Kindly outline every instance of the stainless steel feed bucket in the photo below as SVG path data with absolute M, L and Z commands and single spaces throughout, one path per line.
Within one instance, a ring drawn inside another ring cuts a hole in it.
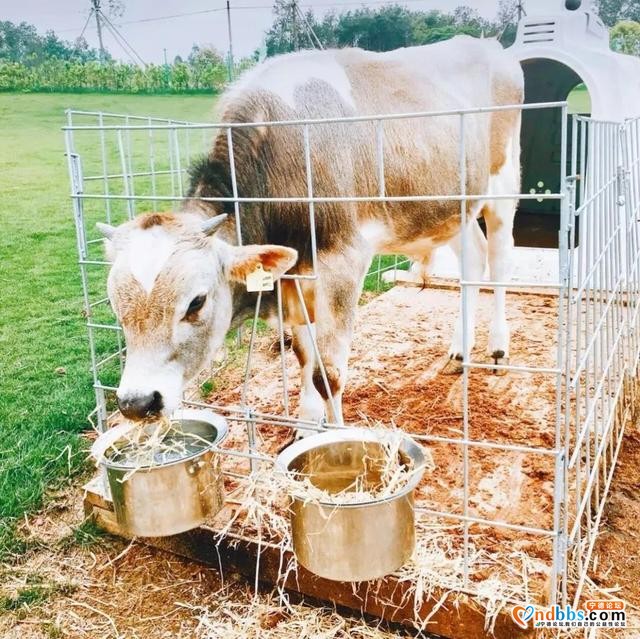
M 291 515 L 293 548 L 299 563 L 315 574 L 328 579 L 340 581 L 363 581 L 379 578 L 398 569 L 411 557 L 415 543 L 414 510 L 414 490 L 423 473 L 418 469 L 400 491 L 387 498 L 363 503 L 338 505 L 328 502 L 306 501 L 297 496 L 292 496 Z M 276 462 L 279 471 L 287 473 L 294 479 L 297 474 L 304 474 L 314 486 L 332 493 L 343 491 L 358 478 L 365 486 L 374 487 L 380 478 L 379 470 L 384 448 L 379 435 L 368 429 L 350 428 L 331 431 L 308 437 L 293 444 L 280 454 Z M 408 437 L 403 436 L 399 451 L 399 463 L 409 464 L 412 468 L 419 469 L 424 466 L 424 455 L 422 449 Z
M 219 456 L 210 449 L 221 442 L 227 434 L 226 419 L 208 410 L 182 409 L 176 415 L 184 431 L 194 434 L 211 443 L 191 455 L 160 465 L 141 468 L 125 479 L 133 467 L 108 460 L 104 461 L 111 491 L 117 522 L 128 534 L 143 537 L 156 537 L 173 535 L 195 528 L 221 509 L 224 503 L 223 484 Z

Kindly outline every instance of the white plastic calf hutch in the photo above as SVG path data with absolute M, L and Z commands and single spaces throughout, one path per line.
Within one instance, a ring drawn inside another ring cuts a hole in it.
M 352 585 L 326 581 L 298 568 L 277 527 L 279 502 L 260 487 L 278 450 L 291 436 L 299 386 L 293 355 L 286 349 L 282 324 L 272 336 L 262 333 L 256 322 L 230 346 L 234 356 L 217 365 L 217 388 L 206 373 L 185 399 L 185 406 L 210 407 L 228 418 L 231 433 L 221 452 L 227 487 L 227 506 L 212 523 L 185 534 L 150 543 L 308 595 L 451 637 L 483 637 L 487 618 L 496 637 L 515 637 L 519 633 L 506 612 L 510 603 L 577 603 L 583 591 L 623 434 L 635 411 L 640 340 L 640 123 L 632 109 L 638 105 L 638 62 L 607 51 L 605 31 L 587 5 L 570 12 L 559 2 L 528 2 L 514 49 L 525 67 L 528 97 L 547 104 L 525 104 L 523 139 L 524 183 L 518 198 L 523 211 L 558 216 L 558 248 L 518 254 L 518 276 L 512 283 L 435 278 L 424 289 L 397 285 L 360 307 L 344 404 L 345 422 L 394 425 L 418 439 L 434 462 L 416 492 L 417 548 L 413 561 L 386 579 Z M 107 424 L 126 351 L 104 290 L 107 267 L 95 222 L 119 223 L 141 212 L 177 208 L 185 193 L 189 161 L 209 148 L 212 135 L 221 130 L 233 144 L 234 129 L 251 125 L 197 123 L 105 113 L 69 111 L 65 135 L 96 398 L 95 418 L 101 431 Z M 511 360 L 497 376 L 483 356 L 489 307 L 487 294 L 481 293 L 478 348 L 471 353 L 466 343 L 462 376 L 442 374 L 452 316 L 458 308 L 460 289 L 465 313 L 470 286 L 506 287 L 512 334 Z M 367 117 L 266 124 L 297 129 L 309 159 L 314 127 L 365 120 L 375 122 L 380 188 L 369 200 L 388 201 L 384 187 L 384 121 L 407 115 L 389 114 Z M 85 507 L 109 530 L 120 533 L 101 479 L 89 485 Z M 583 80 L 591 95 L 593 115 L 569 115 L 565 99 L 572 86 Z M 459 155 L 464 166 L 464 122 L 478 110 L 415 114 L 411 117 L 455 118 L 460 122 Z M 462 180 L 459 193 L 411 194 L 414 200 L 460 200 L 461 213 L 478 194 L 465 194 Z M 376 259 L 366 283 L 374 289 L 384 270 L 397 270 L 406 260 L 399 256 L 392 261 Z M 314 215 L 313 176 L 306 161 L 308 192 L 300 199 Z M 243 194 L 235 191 L 232 198 L 241 227 Z M 311 431 L 340 426 L 320 421 L 301 424 Z M 349 201 L 354 194 L 338 193 L 322 200 Z M 263 295 L 256 295 L 256 315 Z M 288 276 L 299 287 L 299 276 Z
M 525 76 L 525 102 L 543 102 L 566 99 L 576 86 L 584 83 L 590 99 L 590 112 L 580 113 L 598 120 L 618 122 L 638 116 L 640 108 L 640 59 L 610 51 L 608 31 L 594 10 L 592 0 L 537 0 L 526 2 L 526 15 L 518 25 L 517 38 L 512 50 L 522 64 Z M 524 192 L 541 192 L 558 189 L 561 124 L 558 114 L 550 111 L 524 112 L 522 128 L 522 183 Z M 522 220 L 518 223 L 520 235 L 528 240 L 526 222 L 530 221 L 545 228 L 535 216 L 553 216 L 556 221 L 549 226 L 558 229 L 559 211 L 556 202 L 531 200 L 521 204 Z

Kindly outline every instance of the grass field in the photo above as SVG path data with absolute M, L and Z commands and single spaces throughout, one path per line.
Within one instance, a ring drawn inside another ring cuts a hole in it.
M 591 111 L 591 102 L 589 94 L 585 85 L 584 84 L 580 84 L 573 89 L 567 98 L 570 113 L 583 114 L 589 114 Z
M 82 315 L 81 292 L 63 140 L 64 109 L 100 110 L 197 120 L 209 119 L 215 99 L 208 96 L 130 96 L 43 94 L 0 94 L 0 218 L 2 226 L 0 243 L 0 555 L 19 550 L 21 545 L 12 532 L 15 518 L 39 506 L 48 490 L 54 490 L 86 466 L 77 433 L 87 426 L 86 418 L 94 403 L 89 372 L 87 340 Z

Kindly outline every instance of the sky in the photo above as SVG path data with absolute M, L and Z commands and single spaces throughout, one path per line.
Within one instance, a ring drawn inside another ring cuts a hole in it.
M 226 0 L 124 0 L 126 7 L 123 16 L 110 18 L 144 62 L 163 62 L 164 48 L 170 61 L 177 55 L 186 57 L 191 49 L 192 44 L 212 45 L 225 54 L 228 48 Z M 0 0 L 0 20 L 32 23 L 42 32 L 52 28 L 64 40 L 73 40 L 81 34 L 90 12 L 90 0 Z M 272 22 L 272 0 L 230 0 L 234 55 L 240 57 L 249 55 L 260 46 L 264 33 Z M 304 10 L 310 6 L 318 16 L 330 11 L 341 12 L 367 5 L 373 8 L 392 3 L 403 5 L 411 9 L 453 11 L 459 4 L 476 8 L 484 17 L 493 18 L 497 12 L 498 0 L 397 0 L 393 2 L 378 0 L 300 0 L 300 7 Z M 104 35 L 105 46 L 116 59 L 129 60 L 107 29 Z M 83 34 L 91 46 L 98 47 L 95 20 L 90 20 Z M 194 14 L 179 17 L 166 17 L 185 13 Z

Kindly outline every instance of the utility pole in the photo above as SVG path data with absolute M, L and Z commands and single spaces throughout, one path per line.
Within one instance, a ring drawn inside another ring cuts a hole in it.
M 228 58 L 228 77 L 230 82 L 233 81 L 234 73 L 234 66 L 233 45 L 232 36 L 231 17 L 230 4 L 229 0 L 227 0 L 226 5 L 227 16 L 228 32 L 229 45 Z
M 169 78 L 169 69 L 167 57 L 167 49 L 163 47 L 163 56 L 164 60 L 163 73 L 163 80 L 165 88 L 168 88 L 170 83 Z
M 295 52 L 299 49 L 298 34 L 298 15 L 297 0 L 292 0 L 291 5 L 292 32 L 292 36 L 293 48 Z
M 99 51 L 100 63 L 103 64 L 105 60 L 105 53 L 102 36 L 100 0 L 91 0 L 91 2 L 96 21 L 97 32 L 99 43 Z

